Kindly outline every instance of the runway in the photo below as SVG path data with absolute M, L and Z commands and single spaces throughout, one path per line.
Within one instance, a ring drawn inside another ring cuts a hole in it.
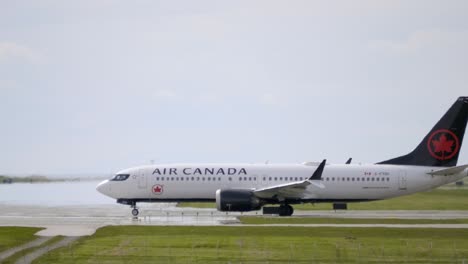
M 129 207 L 117 204 L 113 205 L 65 206 L 43 206 L 21 205 L 10 205 L 0 204 L 0 209 L 2 213 L 0 217 L 0 226 L 18 226 L 45 227 L 46 229 L 39 232 L 38 235 L 45 236 L 54 236 L 58 235 L 69 236 L 80 236 L 93 234 L 97 228 L 108 225 L 191 225 L 200 226 L 241 225 L 237 217 L 243 215 L 261 215 L 261 211 L 257 211 L 245 213 L 231 213 L 219 212 L 214 209 L 186 208 L 180 208 L 171 203 L 162 204 L 140 204 L 140 216 L 136 219 L 131 216 Z M 468 211 L 353 211 L 296 211 L 294 217 L 311 217 L 320 218 L 324 217 L 347 218 L 389 218 L 412 219 L 449 219 L 468 218 Z M 336 225 L 330 224 L 304 224 L 303 226 L 317 227 L 324 226 L 359 227 L 389 227 L 402 228 L 415 227 L 415 225 L 343 224 Z M 417 227 L 440 228 L 468 228 L 468 225 L 461 224 L 451 225 L 428 224 Z

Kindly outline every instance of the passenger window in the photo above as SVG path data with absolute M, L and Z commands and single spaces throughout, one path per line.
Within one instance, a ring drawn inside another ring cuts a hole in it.
M 277 177 L 274 177 L 274 180 L 277 181 Z
M 351 181 L 355 181 L 355 178 L 353 177 L 352 176 Z
M 271 179 L 273 178 L 269 177 L 269 181 L 273 180 Z
M 256 181 L 256 177 L 254 177 L 253 180 Z
M 281 182 L 283 179 L 282 177 L 279 178 Z
M 191 177 L 191 181 L 194 181 L 194 177 Z
M 251 177 L 249 177 L 248 180 L 251 181 Z
M 266 177 L 263 177 L 263 181 L 266 181 Z
M 230 177 L 227 179 L 230 181 L 233 179 Z
M 332 177 L 332 181 L 335 181 L 335 179 L 336 178 Z
M 218 181 L 221 181 L 221 177 L 218 177 Z
M 242 177 L 239 177 L 239 181 L 242 181 Z
M 159 177 L 156 177 L 156 180 L 159 181 Z

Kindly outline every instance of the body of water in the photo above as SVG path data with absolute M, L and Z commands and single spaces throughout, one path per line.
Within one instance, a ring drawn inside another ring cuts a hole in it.
M 36 205 L 50 206 L 77 205 L 117 204 L 115 200 L 105 196 L 96 191 L 96 187 L 99 181 L 86 181 L 82 182 L 63 182 L 41 183 L 26 183 L 0 184 L 0 204 L 7 204 Z

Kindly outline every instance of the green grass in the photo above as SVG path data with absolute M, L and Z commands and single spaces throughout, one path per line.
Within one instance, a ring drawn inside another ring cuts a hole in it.
M 278 217 L 256 216 L 242 216 L 238 219 L 244 224 L 415 224 L 413 225 L 422 224 L 468 224 L 468 219 L 394 219 L 382 218 L 384 219 L 376 218 L 372 219 L 368 218 L 333 218 L 295 217 Z
M 43 229 L 43 228 L 20 227 L 0 227 L 0 253 L 10 248 L 15 247 L 28 242 L 37 238 L 34 234 L 39 231 Z
M 65 237 L 61 236 L 57 236 L 49 240 L 38 246 L 25 249 L 14 254 L 8 258 L 4 259 L 2 262 L 2 264 L 11 264 L 15 263 L 22 258 L 22 257 L 27 255 L 40 248 L 46 247 L 56 243 L 63 239 Z
M 440 188 L 431 191 L 418 193 L 411 195 L 380 201 L 356 203 L 348 203 L 348 210 L 468 210 L 468 188 Z M 299 210 L 331 210 L 333 206 L 329 203 L 325 203 L 321 204 L 307 204 L 293 205 L 294 209 Z M 215 208 L 215 203 L 181 203 L 177 206 L 184 207 L 209 208 Z
M 33 263 L 289 263 L 432 263 L 461 263 L 468 260 L 468 229 L 414 229 L 382 228 L 318 228 L 296 227 L 212 227 L 140 226 L 110 226 L 99 229 L 93 236 L 80 239 L 70 247 L 54 250 Z

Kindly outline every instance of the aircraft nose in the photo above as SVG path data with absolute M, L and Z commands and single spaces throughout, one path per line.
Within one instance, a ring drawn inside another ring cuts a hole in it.
M 110 196 L 110 187 L 108 183 L 110 181 L 106 180 L 102 182 L 97 185 L 96 190 L 101 193 L 107 196 Z

